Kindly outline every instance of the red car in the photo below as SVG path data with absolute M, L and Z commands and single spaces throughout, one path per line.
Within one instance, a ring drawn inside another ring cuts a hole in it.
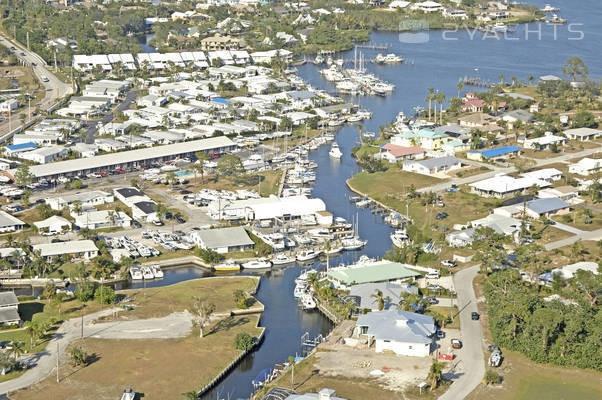
M 99 172 L 98 174 L 102 177 L 107 177 L 107 174 L 103 172 Z
M 115 169 L 116 172 L 120 174 L 124 174 L 126 172 L 123 170 L 124 169 L 119 168 Z
M 211 153 L 210 156 L 212 159 L 216 159 L 219 158 L 219 155 L 215 153 Z

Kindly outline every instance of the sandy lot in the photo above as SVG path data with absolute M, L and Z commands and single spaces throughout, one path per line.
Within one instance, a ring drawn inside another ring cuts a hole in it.
M 189 335 L 192 329 L 192 315 L 187 311 L 182 312 L 174 312 L 165 317 L 140 320 L 105 322 L 84 325 L 84 336 L 99 339 L 162 339 L 181 338 Z

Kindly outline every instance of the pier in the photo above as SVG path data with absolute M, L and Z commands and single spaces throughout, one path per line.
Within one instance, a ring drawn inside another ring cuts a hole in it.
M 379 45 L 380 44 L 356 44 L 355 47 L 358 48 L 362 49 L 379 50 L 388 50 L 390 46 L 389 45 L 388 43 L 387 43 Z
M 464 77 L 461 81 L 464 85 L 471 86 L 481 87 L 486 88 L 491 88 L 495 86 L 495 84 L 491 83 L 492 82 L 482 80 L 481 78 L 475 77 Z

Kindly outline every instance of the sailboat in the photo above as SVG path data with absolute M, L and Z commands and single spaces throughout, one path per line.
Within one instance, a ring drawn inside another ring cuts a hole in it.
M 367 241 L 361 239 L 358 234 L 359 230 L 359 220 L 358 215 L 356 215 L 355 224 L 354 234 L 352 237 L 346 238 L 341 241 L 341 245 L 345 251 L 349 251 L 358 250 L 367 244 Z
M 337 143 L 335 142 L 334 142 L 331 147 L 331 149 L 329 152 L 329 156 L 336 159 L 341 159 L 343 154 L 342 153 Z

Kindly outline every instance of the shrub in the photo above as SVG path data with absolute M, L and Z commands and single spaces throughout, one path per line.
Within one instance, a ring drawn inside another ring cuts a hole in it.
M 488 370 L 486 373 L 485 378 L 485 382 L 488 384 L 499 384 L 501 379 L 499 374 L 495 371 L 491 370 Z
M 105 304 L 111 304 L 115 302 L 116 295 L 114 289 L 108 286 L 101 286 L 96 289 L 94 293 L 94 297 L 97 301 L 101 302 L 101 292 L 102 294 L 102 303 Z
M 82 366 L 86 366 L 87 364 L 88 358 L 88 354 L 80 348 L 79 347 L 75 347 L 70 350 L 70 361 L 73 367 Z
M 215 251 L 208 249 L 197 248 L 197 255 L 205 262 L 209 264 L 215 264 L 220 262 L 224 260 L 224 256 L 220 254 Z
M 255 339 L 247 333 L 238 333 L 235 338 L 234 343 L 235 348 L 238 350 L 244 351 L 248 351 L 252 349 L 253 348 L 255 343 Z

